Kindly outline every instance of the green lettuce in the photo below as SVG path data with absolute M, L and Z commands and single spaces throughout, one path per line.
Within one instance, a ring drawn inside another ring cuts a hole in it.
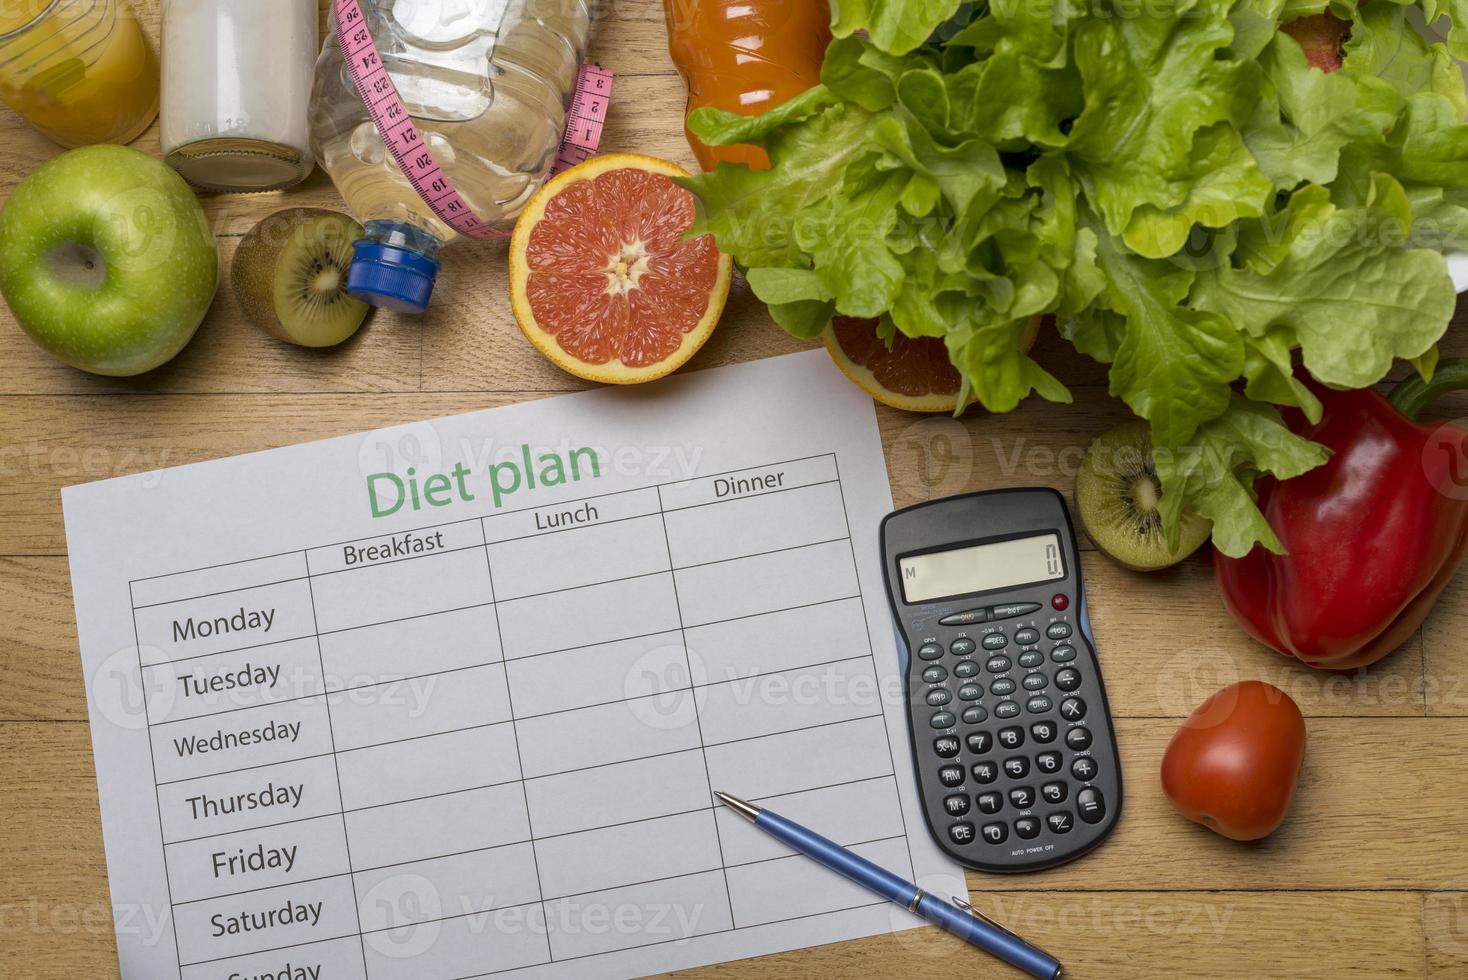
M 1065 386 L 1019 347 L 1025 324 L 1035 314 L 1052 314 L 1074 347 L 1108 366 L 1109 390 L 1152 426 L 1168 531 L 1189 511 L 1213 520 L 1215 544 L 1228 555 L 1281 546 L 1254 503 L 1252 484 L 1262 474 L 1287 479 L 1324 462 L 1326 450 L 1290 433 L 1277 407 L 1319 417 L 1320 405 L 1298 372 L 1339 388 L 1374 385 L 1400 358 L 1429 373 L 1456 299 L 1442 253 L 1468 244 L 1468 94 L 1453 56 L 1468 53 L 1468 0 L 1424 0 L 1416 10 L 1389 0 L 1161 0 L 1141 6 L 1121 0 L 832 0 L 834 33 L 818 87 L 758 117 L 701 109 L 690 119 L 693 132 L 709 144 L 754 143 L 767 149 L 772 167 L 761 172 L 727 164 L 685 182 L 699 198 L 695 233 L 709 233 L 737 260 L 778 323 L 797 336 L 818 337 L 835 314 L 873 319 L 878 336 L 940 337 L 964 380 L 964 400 L 1003 413 L 1030 395 L 1068 402 Z M 1281 24 L 1328 9 L 1350 26 L 1339 71 L 1319 71 Z M 1413 16 L 1435 26 L 1427 40 L 1410 26 Z

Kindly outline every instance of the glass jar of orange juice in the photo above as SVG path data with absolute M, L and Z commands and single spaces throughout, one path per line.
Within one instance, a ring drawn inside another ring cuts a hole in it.
M 98 143 L 126 143 L 137 137 L 157 117 L 161 76 L 157 59 L 128 0 L 0 0 L 0 99 L 49 137 L 66 148 Z

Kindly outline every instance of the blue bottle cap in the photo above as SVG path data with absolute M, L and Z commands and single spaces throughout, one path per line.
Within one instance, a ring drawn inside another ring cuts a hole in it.
M 428 306 L 441 265 L 437 260 L 416 251 L 368 239 L 356 241 L 354 258 L 348 273 L 347 290 L 353 296 L 373 306 L 400 313 L 417 314 L 424 312 Z

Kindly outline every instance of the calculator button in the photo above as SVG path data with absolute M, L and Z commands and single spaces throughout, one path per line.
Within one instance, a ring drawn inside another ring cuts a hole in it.
M 1072 629 L 1068 623 L 1062 621 L 1052 623 L 1047 627 L 1046 632 L 1047 637 L 1053 640 L 1062 640 L 1072 636 Z
M 994 782 L 998 775 L 998 765 L 991 760 L 977 762 L 971 766 L 971 771 L 974 778 L 979 784 L 988 784 Z
M 954 843 L 962 845 L 970 843 L 974 840 L 974 825 L 969 822 L 960 822 L 949 827 L 949 836 Z
M 1045 721 L 1032 723 L 1030 730 L 1032 736 L 1038 743 L 1047 744 L 1053 741 L 1056 735 L 1056 727 L 1053 722 Z
M 943 657 L 943 649 L 938 643 L 925 643 L 919 647 L 918 656 L 924 660 L 935 660 Z
M 1086 704 L 1080 697 L 1068 697 L 1061 702 L 1060 709 L 1061 715 L 1069 721 L 1078 721 L 1086 715 Z
M 1024 741 L 1024 733 L 1022 729 L 1018 727 L 1007 727 L 1000 730 L 998 734 L 998 738 L 1001 745 L 1007 749 L 1015 749 L 1021 746 Z
M 961 679 L 975 676 L 979 670 L 979 666 L 977 662 L 972 660 L 962 660 L 954 665 L 953 672 L 955 676 Z
M 1007 828 L 1005 824 L 996 822 L 985 825 L 982 830 L 983 836 L 986 842 L 997 845 L 1002 843 L 1007 839 L 1008 833 Z
M 993 681 L 990 686 L 990 691 L 993 695 L 1002 697 L 1010 695 L 1015 691 L 1017 686 L 1014 680 L 1002 677 Z
M 975 643 L 971 638 L 965 637 L 961 637 L 954 640 L 950 645 L 949 650 L 953 655 L 962 657 L 972 654 L 976 648 Z
M 947 704 L 951 700 L 952 694 L 945 688 L 936 688 L 927 692 L 925 700 L 928 705 L 934 707 L 938 707 Z
M 1077 795 L 1076 801 L 1077 809 L 1082 820 L 1089 824 L 1095 824 L 1101 821 L 1105 815 L 1105 805 L 1104 798 L 1100 790 L 1094 787 L 1085 787 Z
M 1002 807 L 1002 798 L 999 793 L 991 791 L 979 794 L 975 798 L 978 809 L 985 814 L 990 814 L 997 813 Z
M 1051 652 L 1051 660 L 1058 664 L 1067 663 L 1075 660 L 1076 652 L 1072 646 L 1068 645 L 1055 646 Z
M 1039 835 L 1041 828 L 1040 821 L 1033 817 L 1021 817 L 1014 821 L 1015 832 L 1021 839 L 1032 840 Z
M 944 802 L 945 811 L 951 816 L 956 817 L 966 814 L 970 808 L 970 800 L 966 794 L 955 794 L 945 797 Z
M 1079 757 L 1072 763 L 1071 772 L 1074 777 L 1083 781 L 1088 781 L 1094 778 L 1098 771 L 1098 765 L 1091 757 Z
M 1092 738 L 1090 730 L 1084 727 L 1073 727 L 1067 731 L 1065 740 L 1067 747 L 1079 752 L 1091 746 Z
M 985 731 L 970 733 L 966 740 L 969 750 L 975 754 L 983 755 L 992 749 L 993 742 L 992 733 Z
M 960 750 L 960 742 L 956 737 L 950 736 L 942 736 L 934 740 L 934 748 L 937 755 L 941 758 L 951 758 L 957 755 Z
M 1011 789 L 1008 794 L 1011 804 L 1018 809 L 1029 809 L 1035 803 L 1035 790 L 1029 786 L 1019 786 Z
M 1021 710 L 1020 706 L 1017 702 L 1008 700 L 1000 702 L 996 707 L 994 711 L 995 717 L 1004 720 L 1010 719 L 1019 715 Z
M 1053 774 L 1059 772 L 1062 765 L 1060 752 L 1048 751 L 1037 755 L 1035 761 L 1037 770 L 1044 774 Z
M 928 667 L 923 671 L 922 676 L 923 681 L 930 684 L 940 683 L 946 679 L 948 675 L 947 669 L 939 665 L 933 665 Z
M 961 718 L 965 724 L 979 724 L 986 720 L 988 716 L 988 712 L 986 708 L 981 705 L 971 705 L 963 710 Z
M 939 620 L 940 624 L 946 626 L 965 626 L 983 622 L 987 620 L 987 612 L 983 609 L 975 609 L 948 615 Z
M 1026 710 L 1033 714 L 1039 714 L 1047 712 L 1052 708 L 1052 701 L 1048 696 L 1042 695 L 1038 695 L 1028 699 L 1026 703 Z
M 1040 690 L 1046 687 L 1049 682 L 1048 678 L 1044 673 L 1035 672 L 1026 675 L 1023 679 L 1022 684 L 1025 690 L 1032 691 Z
M 1061 691 L 1068 692 L 1074 691 L 1081 685 L 1081 678 L 1079 672 L 1073 668 L 1066 668 L 1062 669 L 1055 674 L 1055 684 Z
M 1003 764 L 1005 773 L 1011 778 L 1017 779 L 1025 777 L 1029 771 L 1029 760 L 1022 756 L 1016 756 L 1005 759 Z
M 1051 597 L 1051 604 L 1054 609 L 1058 611 L 1063 611 L 1067 609 L 1069 605 L 1069 597 L 1063 593 L 1057 593 Z
M 1039 631 L 1031 627 L 1025 627 L 1016 631 L 1014 635 L 1015 642 L 1022 645 L 1032 645 L 1038 642 L 1040 638 Z
M 986 669 L 992 673 L 1001 673 L 1009 670 L 1011 666 L 1011 662 L 1009 658 L 1005 656 L 996 656 L 990 658 L 986 664 Z
M 991 633 L 984 636 L 982 643 L 984 649 L 989 650 L 997 650 L 1002 649 L 1008 645 L 1008 637 L 1003 633 Z
M 1062 803 L 1067 797 L 1068 792 L 1066 783 L 1057 781 L 1046 783 L 1041 787 L 1041 795 L 1046 802 L 1052 804 Z
M 965 778 L 962 766 L 952 765 L 940 768 L 938 772 L 939 778 L 943 785 L 950 787 L 955 787 L 963 784 Z
M 996 605 L 990 608 L 991 618 L 995 620 L 1026 615 L 1036 611 L 1041 608 L 1039 603 L 1019 603 Z
M 1038 650 L 1028 650 L 1021 653 L 1017 659 L 1020 666 L 1027 668 L 1032 668 L 1040 666 L 1044 661 L 1044 655 Z
M 982 695 L 982 688 L 976 684 L 965 684 L 960 687 L 958 691 L 958 695 L 961 700 L 968 701 L 978 700 Z
M 956 721 L 955 715 L 948 711 L 939 711 L 932 715 L 930 719 L 930 726 L 935 729 L 944 729 L 953 727 Z
M 1061 834 L 1067 833 L 1073 826 L 1073 820 L 1072 815 L 1068 812 L 1062 811 L 1049 814 L 1046 819 L 1047 824 L 1052 833 Z

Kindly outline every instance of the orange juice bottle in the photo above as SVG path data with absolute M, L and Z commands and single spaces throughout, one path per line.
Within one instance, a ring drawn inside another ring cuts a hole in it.
M 830 17 L 827 0 L 664 0 L 671 56 L 689 89 L 688 112 L 705 105 L 753 116 L 778 105 L 817 84 L 826 47 L 830 40 Z M 690 132 L 687 139 L 702 167 L 709 171 L 720 161 L 744 163 L 754 168 L 768 167 L 769 161 L 763 149 L 747 145 L 707 147 Z
M 159 104 L 160 77 L 158 61 L 128 0 L 6 0 L 0 4 L 0 99 L 57 143 L 67 147 L 98 143 L 127 143 L 140 134 L 156 117 Z

